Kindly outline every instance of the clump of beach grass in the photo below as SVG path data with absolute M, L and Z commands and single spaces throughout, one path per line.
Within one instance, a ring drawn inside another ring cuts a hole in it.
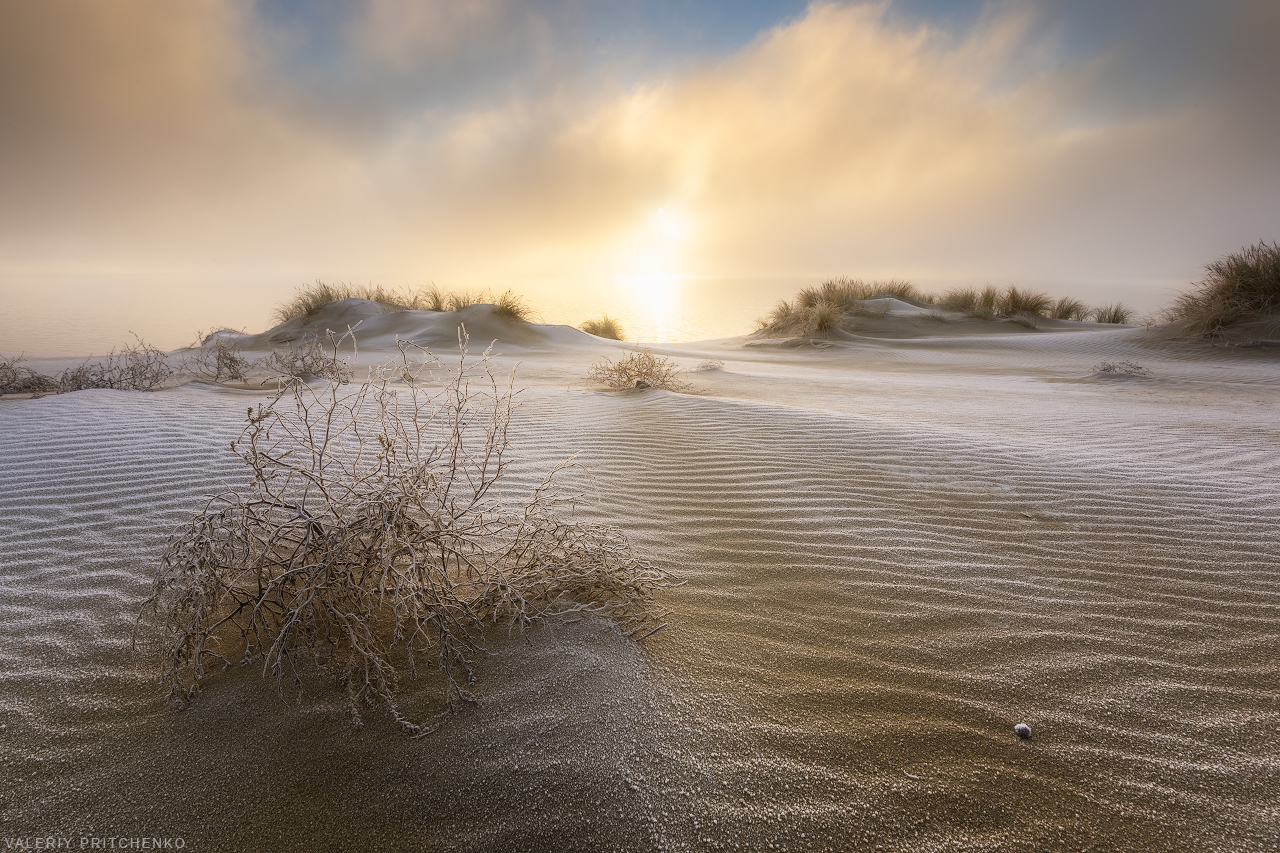
M 493 298 L 494 312 L 498 316 L 522 322 L 530 322 L 533 317 L 533 311 L 524 301 L 523 297 L 516 294 L 509 290 Z
M 1030 328 L 1037 328 L 1041 319 L 1084 321 L 1092 320 L 1100 323 L 1127 324 L 1133 315 L 1132 310 L 1120 303 L 1095 308 L 1071 297 L 1061 297 L 1055 300 L 1047 294 L 1013 286 L 1002 289 L 989 284 L 980 290 L 972 287 L 954 288 L 943 294 L 938 301 L 940 308 L 978 319 L 1006 319 Z
M 642 347 L 615 361 L 607 358 L 591 365 L 587 378 L 616 390 L 635 388 L 654 388 L 678 392 L 688 391 L 691 387 L 680 378 L 684 371 L 671 359 L 656 355 L 651 349 Z
M 835 278 L 822 282 L 819 286 L 803 288 L 792 302 L 780 301 L 769 315 L 759 321 L 757 332 L 769 335 L 805 335 L 818 334 L 841 328 L 853 318 L 882 316 L 888 312 L 888 305 L 869 305 L 868 301 L 884 298 L 895 298 L 928 305 L 929 297 L 921 293 L 909 282 L 895 280 L 867 282 L 859 279 Z
M 1097 307 L 1092 313 L 1094 322 L 1105 324 L 1117 324 L 1121 325 L 1128 324 L 1134 315 L 1132 309 L 1122 303 L 1118 303 Z
M 1051 319 L 1060 320 L 1087 321 L 1092 313 L 1092 309 L 1080 300 L 1063 296 L 1054 302 L 1049 313 Z
M 517 630 L 545 620 L 593 614 L 613 620 L 634 636 L 659 616 L 651 593 L 670 582 L 670 575 L 634 553 L 626 537 L 611 528 L 578 522 L 569 513 L 578 496 L 562 497 L 555 486 L 557 467 L 519 501 L 509 480 L 513 384 L 495 377 L 486 354 L 477 361 L 468 357 L 464 338 L 457 367 L 445 367 L 420 348 L 401 342 L 399 358 L 358 385 L 292 383 L 272 400 L 248 411 L 248 425 L 232 447 L 252 473 L 252 484 L 214 496 L 170 538 L 162 553 L 152 593 L 142 609 L 138 639 L 156 636 L 163 679 L 178 705 L 190 703 L 210 673 L 235 663 L 259 665 L 264 676 L 300 684 L 306 670 L 330 673 L 345 692 L 356 725 L 365 706 L 381 707 L 411 734 L 426 734 L 432 726 L 401 709 L 406 682 L 425 669 L 434 669 L 446 711 L 473 697 L 475 655 L 486 654 L 485 633 L 495 627 Z M 448 372 L 443 388 L 430 377 L 432 369 Z
M 619 321 L 606 314 L 599 318 L 584 322 L 579 328 L 583 331 L 594 336 L 614 340 L 622 340 L 624 335 L 623 327 Z
M 1262 241 L 1225 256 L 1207 265 L 1205 277 L 1190 290 L 1180 295 L 1172 307 L 1165 312 L 1163 319 L 1178 326 L 1186 333 L 1199 337 L 1221 336 L 1231 325 L 1280 312 L 1280 243 Z
M 283 322 L 298 317 L 309 317 L 331 303 L 350 298 L 357 298 L 379 303 L 394 310 L 408 307 L 407 303 L 412 301 L 412 297 L 373 284 L 333 283 L 317 282 L 297 288 L 294 297 L 279 305 L 274 312 L 274 319 Z
M 497 315 L 525 322 L 531 321 L 534 312 L 524 302 L 523 298 L 509 290 L 499 295 L 486 291 L 446 291 L 433 284 L 415 290 L 395 291 L 378 286 L 346 283 L 331 284 L 318 281 L 313 284 L 299 287 L 294 297 L 278 306 L 274 313 L 274 320 L 284 322 L 297 317 L 309 317 L 333 302 L 351 298 L 362 299 L 378 303 L 388 311 L 423 310 L 442 312 L 458 310 L 488 301 L 493 304 Z

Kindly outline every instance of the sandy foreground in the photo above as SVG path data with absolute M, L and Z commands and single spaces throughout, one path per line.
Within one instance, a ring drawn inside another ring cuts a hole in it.
M 133 625 L 166 537 L 213 492 L 248 477 L 228 446 L 263 393 L 194 383 L 154 393 L 91 391 L 0 404 L 0 838 L 179 837 L 189 850 L 1276 850 L 1280 845 L 1280 364 L 1276 351 L 1177 344 L 1136 328 L 909 334 L 790 345 L 739 339 L 655 348 L 687 366 L 718 358 L 725 368 L 690 374 L 696 393 L 600 390 L 584 379 L 589 364 L 625 349 L 561 327 L 520 327 L 474 315 L 473 343 L 498 338 L 496 364 L 523 388 L 513 430 L 517 486 L 573 455 L 583 468 L 564 483 L 585 493 L 582 517 L 622 528 L 642 552 L 685 581 L 660 595 L 669 626 L 636 644 L 602 621 L 548 626 L 492 643 L 470 704 L 429 737 L 410 739 L 374 710 L 356 732 L 340 696 L 318 681 L 303 701 L 247 668 L 216 676 L 190 711 L 167 706 L 152 662 L 129 649 Z M 382 361 L 395 334 L 414 334 L 411 319 L 392 314 L 363 341 L 358 367 Z M 1094 371 L 1102 360 L 1140 363 L 1150 377 L 1109 376 Z M 422 340 L 441 349 L 452 329 L 432 328 Z

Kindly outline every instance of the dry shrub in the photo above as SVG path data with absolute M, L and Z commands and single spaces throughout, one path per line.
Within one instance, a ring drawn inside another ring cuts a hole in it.
M 438 667 L 446 706 L 472 698 L 473 662 L 491 625 L 511 629 L 570 614 L 599 614 L 636 633 L 656 617 L 651 591 L 670 583 L 670 575 L 635 555 L 626 539 L 613 529 L 575 522 L 565 512 L 574 500 L 558 496 L 552 481 L 559 467 L 515 505 L 507 479 L 512 386 L 498 383 L 485 356 L 472 364 L 463 342 L 460 364 L 434 395 L 425 390 L 426 351 L 402 342 L 400 359 L 358 385 L 313 387 L 296 382 L 269 403 L 249 410 L 247 428 L 233 447 L 253 473 L 252 485 L 211 497 L 199 513 L 170 539 L 162 555 L 154 590 L 140 617 L 152 621 L 161 639 L 164 678 L 179 705 L 190 701 L 214 666 L 261 664 L 264 675 L 297 680 L 305 669 L 318 668 L 335 676 L 345 689 L 357 726 L 362 705 L 380 706 L 414 734 L 428 730 L 401 712 L 402 682 L 422 668 Z
M 1150 370 L 1135 363 L 1127 361 L 1114 362 L 1108 362 L 1104 361 L 1094 367 L 1096 373 L 1106 374 L 1140 376 L 1151 376 Z
M 607 358 L 590 366 L 588 378 L 614 389 L 645 388 L 649 387 L 678 392 L 688 391 L 690 387 L 679 378 L 684 371 L 668 358 L 655 355 L 649 348 L 642 348 L 615 362 Z
M 307 335 L 285 347 L 275 348 L 269 356 L 253 364 L 253 367 L 262 369 L 282 381 L 305 382 L 316 379 L 342 384 L 349 382 L 352 377 L 352 370 L 345 360 L 338 358 L 342 342 L 349 337 L 354 344 L 353 328 L 340 336 L 328 331 L 328 348 L 324 346 L 315 335 Z
M 1095 322 L 1107 324 L 1128 324 L 1133 316 L 1133 310 L 1121 303 L 1117 303 L 1093 309 L 1093 318 Z
M 55 379 L 22 366 L 25 357 L 21 354 L 11 358 L 0 356 L 0 397 L 9 394 L 32 394 L 37 396 L 58 391 L 58 384 Z
M 201 346 L 191 352 L 185 365 L 185 369 L 199 378 L 214 382 L 235 381 L 246 381 L 250 371 L 255 367 L 254 363 L 242 355 L 238 347 L 215 333 L 207 337 Z
M 720 360 L 706 360 L 691 368 L 692 372 L 722 371 L 725 367 L 725 363 Z
M 622 340 L 624 333 L 621 323 L 607 314 L 600 318 L 584 322 L 579 328 L 583 331 L 594 336 L 614 340 Z
M 151 391 L 162 387 L 173 375 L 175 371 L 168 363 L 166 354 L 136 336 L 134 345 L 113 349 L 106 357 L 96 362 L 89 359 L 77 367 L 64 370 L 56 379 L 58 393 L 89 389 L 106 389 Z
M 1226 256 L 1206 266 L 1206 277 L 1190 291 L 1180 295 L 1172 308 L 1165 312 L 1164 321 L 1175 323 L 1188 333 L 1199 336 L 1214 337 L 1233 324 L 1280 311 L 1280 243 L 1263 241 Z

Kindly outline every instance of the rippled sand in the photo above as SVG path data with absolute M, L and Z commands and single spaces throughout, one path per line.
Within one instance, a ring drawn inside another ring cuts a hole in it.
M 247 669 L 220 674 L 186 713 L 167 708 L 154 675 L 128 644 L 166 534 L 198 508 L 201 496 L 246 476 L 227 447 L 258 394 L 194 385 L 151 394 L 99 391 L 0 403 L 0 831 L 2 836 L 181 836 L 193 850 L 1277 850 L 1280 836 L 1280 362 L 1273 352 L 1170 345 L 1141 330 L 850 341 L 828 348 L 745 347 L 738 340 L 663 349 L 687 365 L 718 357 L 726 368 L 692 375 L 700 394 L 597 391 L 580 378 L 607 346 L 526 348 L 499 358 L 526 387 L 513 430 L 520 479 L 577 453 L 589 517 L 622 527 L 644 552 L 686 581 L 661 595 L 670 625 L 637 645 L 603 623 L 548 626 L 494 646 L 479 668 L 478 699 L 429 737 L 412 741 L 375 714 L 355 732 L 340 700 L 319 685 L 304 704 Z M 1150 378 L 1096 376 L 1094 364 L 1126 358 L 1150 369 Z M 1029 741 L 1013 735 L 1019 721 L 1035 732 Z

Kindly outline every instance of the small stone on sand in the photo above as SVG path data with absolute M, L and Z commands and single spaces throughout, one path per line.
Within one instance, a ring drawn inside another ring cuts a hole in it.
M 1014 727 L 1014 731 L 1021 739 L 1030 739 L 1032 736 L 1032 732 L 1029 726 L 1024 723 L 1019 723 Z

